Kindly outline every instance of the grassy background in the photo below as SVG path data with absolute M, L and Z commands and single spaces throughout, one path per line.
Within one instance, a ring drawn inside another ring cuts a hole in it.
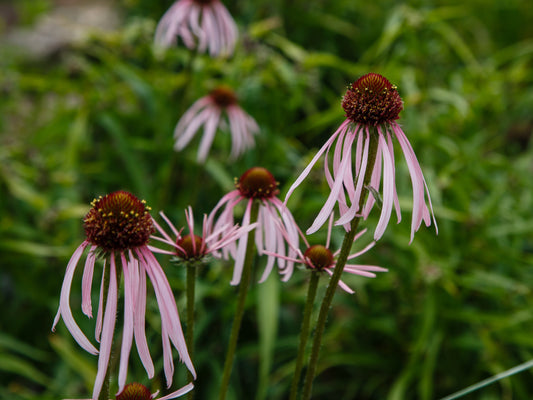
M 533 358 L 533 149 L 529 140 L 533 127 L 533 2 L 525 0 L 414 1 L 410 2 L 334 0 L 226 2 L 241 31 L 237 51 L 230 60 L 214 60 L 201 54 L 191 61 L 191 54 L 182 45 L 162 56 L 154 55 L 151 45 L 155 24 L 172 1 L 126 0 L 113 3 L 122 18 L 118 29 L 96 34 L 81 43 L 64 45 L 41 57 L 26 57 L 3 41 L 0 69 L 0 399 L 88 398 L 96 369 L 96 359 L 79 348 L 61 323 L 56 334 L 50 332 L 67 259 L 84 238 L 81 220 L 94 196 L 120 189 L 127 189 L 184 225 L 183 208 L 192 205 L 198 218 L 209 211 L 223 194 L 233 189 L 233 179 L 255 164 L 269 168 L 281 183 L 282 196 L 319 147 L 344 119 L 340 101 L 347 85 L 366 72 L 380 72 L 397 85 L 406 105 L 399 119 L 415 150 L 429 184 L 440 232 L 422 228 L 409 246 L 410 214 L 405 211 L 400 225 L 391 225 L 378 245 L 360 260 L 390 268 L 376 279 L 346 278 L 357 294 L 337 293 L 328 323 L 314 389 L 315 399 L 436 399 Z M 287 284 L 274 279 L 252 288 L 233 375 L 231 398 L 284 399 L 289 386 L 306 288 L 306 273 L 298 270 Z M 197 141 L 180 153 L 173 153 L 172 129 L 184 110 L 220 82 L 235 87 L 243 107 L 262 127 L 256 148 L 235 162 L 228 163 L 229 143 L 226 135 L 218 135 L 206 165 L 196 164 Z M 231 265 L 217 262 L 199 271 L 196 366 L 198 372 L 197 399 L 216 398 L 237 290 L 229 285 Z M 0 2 L 4 33 L 30 28 L 57 7 L 51 1 Z M 288 203 L 301 227 L 308 227 L 329 192 L 319 168 Z M 533 393 L 531 370 L 469 395 L 471 399 L 529 399 Z M 157 308 L 152 300 L 148 313 L 155 366 L 162 367 Z M 183 307 L 184 272 L 163 259 L 181 311 Z M 403 161 L 398 168 L 399 199 L 407 211 L 412 198 L 407 169 Z M 132 355 L 131 379 L 148 383 L 136 355 Z M 73 284 L 72 307 L 79 311 L 81 273 Z M 89 337 L 95 325 L 76 311 L 75 316 Z M 163 376 L 150 383 L 153 390 L 161 388 Z M 318 244 L 325 237 L 322 231 L 309 239 Z M 377 221 L 375 213 L 365 225 L 372 227 Z M 339 244 L 343 233 L 337 230 L 333 240 Z

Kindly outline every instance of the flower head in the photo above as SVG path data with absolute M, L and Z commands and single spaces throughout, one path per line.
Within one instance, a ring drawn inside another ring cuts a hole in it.
M 325 245 L 317 244 L 311 246 L 300 230 L 300 234 L 306 246 L 305 252 L 301 250 L 287 238 L 290 246 L 296 252 L 296 257 L 289 257 L 282 254 L 270 253 L 269 251 L 267 254 L 304 265 L 308 269 L 323 272 L 333 276 L 333 271 L 336 267 L 336 259 L 340 252 L 340 249 L 334 252 L 330 251 L 330 241 L 333 222 L 333 214 L 331 214 L 329 220 L 327 238 Z M 343 272 L 372 278 L 376 276 L 375 272 L 385 272 L 389 270 L 373 265 L 363 265 L 346 263 Z M 361 250 L 348 256 L 348 261 L 353 259 L 365 253 L 375 245 L 375 241 L 371 243 Z M 355 292 L 347 286 L 342 280 L 339 280 L 339 286 L 348 293 L 352 294 Z M 358 240 L 366 231 L 366 229 L 358 233 L 354 238 L 354 242 Z M 287 237 L 287 232 L 283 229 L 283 234 Z
M 187 393 L 193 389 L 193 385 L 194 384 L 190 383 L 177 391 L 171 393 L 165 396 L 158 398 L 157 396 L 158 392 L 151 394 L 147 387 L 139 383 L 131 383 L 126 385 L 122 391 L 116 395 L 116 400 L 150 400 L 154 399 L 163 400 L 168 400 L 176 398 L 181 396 Z
M 163 346 L 165 376 L 170 387 L 174 370 L 171 342 L 177 350 L 181 359 L 195 377 L 195 372 L 187 350 L 173 294 L 162 269 L 148 245 L 149 237 L 155 230 L 154 224 L 149 212 L 150 208 L 142 201 L 126 191 L 118 191 L 94 200 L 91 204 L 91 208 L 84 219 L 86 238 L 73 254 L 67 266 L 61 291 L 59 309 L 53 323 L 53 331 L 61 316 L 67 328 L 81 347 L 93 354 L 99 354 L 98 369 L 93 391 L 93 399 L 97 399 L 103 383 L 109 362 L 116 318 L 120 271 L 124 279 L 124 324 L 119 366 L 119 393 L 124 388 L 130 351 L 134 337 L 139 356 L 150 378 L 154 377 L 154 367 L 148 347 L 145 330 L 146 276 L 152 282 L 161 314 L 161 323 Z M 91 293 L 94 270 L 97 258 L 104 258 L 95 336 L 100 345 L 98 351 L 85 335 L 74 320 L 70 306 L 70 291 L 75 270 L 87 246 L 89 250 L 86 258 L 82 280 L 82 310 L 90 319 L 92 315 Z M 108 275 L 108 286 L 104 288 L 105 282 Z M 108 294 L 104 305 L 104 292 Z
M 175 2 L 163 16 L 157 26 L 155 34 L 155 43 L 163 47 L 171 47 L 180 37 L 188 49 L 195 49 L 202 53 L 208 51 L 211 56 L 229 55 L 233 53 L 238 35 L 238 31 L 235 23 L 228 11 L 219 0 L 180 0 Z
M 162 397 L 157 397 L 159 390 L 152 394 L 147 387 L 139 383 L 131 383 L 125 385 L 123 389 L 115 396 L 115 400 L 150 400 L 154 399 L 161 400 L 168 400 L 176 398 L 181 396 L 191 391 L 195 387 L 191 382 L 180 389 Z M 81 399 L 84 400 L 90 400 L 88 399 Z
M 211 255 L 217 258 L 221 257 L 226 258 L 232 249 L 231 245 L 242 236 L 247 234 L 251 230 L 255 228 L 256 224 L 252 224 L 241 227 L 237 225 L 223 225 L 214 230 L 212 224 L 208 224 L 207 215 L 204 214 L 201 236 L 194 234 L 194 218 L 192 208 L 189 206 L 185 212 L 189 233 L 182 236 L 182 230 L 178 231 L 174 225 L 163 212 L 159 212 L 161 216 L 170 228 L 175 238 L 170 237 L 163 228 L 155 222 L 157 230 L 163 237 L 152 237 L 173 247 L 175 251 L 169 251 L 158 249 L 153 250 L 157 252 L 173 255 L 179 260 L 183 262 L 191 262 L 204 261 L 207 256 Z
M 376 201 L 382 201 L 381 213 L 374 234 L 376 240 L 382 236 L 388 224 L 394 206 L 399 223 L 401 216 L 395 181 L 395 168 L 393 138 L 397 140 L 406 160 L 411 179 L 413 191 L 413 203 L 410 242 L 423 221 L 428 227 L 432 220 L 437 228 L 428 189 L 416 156 L 400 125 L 396 122 L 403 107 L 402 101 L 395 86 L 379 74 L 371 73 L 363 76 L 349 87 L 342 103 L 347 118 L 323 146 L 289 189 L 285 202 L 306 177 L 320 157 L 325 153 L 326 160 L 324 164 L 325 176 L 331 190 L 327 200 L 307 233 L 316 232 L 325 222 L 337 203 L 341 214 L 336 223 L 350 230 L 350 222 L 356 217 L 367 218 Z M 365 203 L 360 207 L 365 175 L 370 167 L 371 175 L 368 189 L 370 194 Z M 377 148 L 375 161 L 369 166 L 370 143 Z M 329 152 L 335 142 L 334 156 L 331 162 L 334 171 L 330 171 Z M 426 203 L 426 194 L 429 206 Z
M 184 114 L 177 124 L 174 132 L 175 144 L 175 150 L 180 151 L 186 147 L 201 127 L 205 127 L 198 154 L 198 162 L 204 162 L 211 147 L 217 128 L 225 129 L 227 122 L 223 117 L 225 113 L 229 122 L 229 128 L 232 139 L 232 148 L 230 157 L 235 158 L 254 145 L 254 135 L 258 133 L 259 128 L 255 120 L 243 111 L 234 92 L 228 86 L 220 86 L 195 102 Z
M 209 216 L 208 223 L 213 225 L 215 230 L 226 225 L 233 225 L 235 207 L 242 202 L 246 203 L 242 226 L 249 225 L 253 201 L 259 202 L 259 208 L 257 222 L 255 229 L 255 241 L 259 254 L 266 254 L 266 252 L 274 252 L 286 255 L 286 237 L 293 242 L 298 242 L 298 229 L 291 213 L 278 198 L 278 184 L 271 173 L 267 169 L 260 167 L 253 167 L 245 172 L 236 182 L 236 189 L 222 197 Z M 238 241 L 234 250 L 235 254 L 235 265 L 231 284 L 235 285 L 240 282 L 248 237 L 244 234 Z M 294 262 L 290 261 L 286 262 L 281 258 L 277 258 L 277 262 L 284 280 L 288 280 L 292 274 Z M 269 255 L 266 267 L 259 282 L 265 281 L 273 268 L 276 258 Z M 288 255 L 294 256 L 292 249 L 288 249 Z M 281 227 L 288 233 L 283 235 Z M 221 208 L 220 215 L 216 216 Z
M 403 102 L 396 88 L 385 78 L 378 74 L 370 73 L 361 77 L 349 87 L 343 99 L 342 104 L 346 117 L 353 122 L 368 125 L 375 126 L 386 123 L 391 123 L 399 118 L 399 113 L 403 108 Z

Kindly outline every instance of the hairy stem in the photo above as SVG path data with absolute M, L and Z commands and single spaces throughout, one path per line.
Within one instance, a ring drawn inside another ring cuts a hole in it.
M 310 321 L 318 284 L 320 271 L 312 270 L 308 288 L 307 296 L 300 333 L 299 346 L 296 361 L 295 369 L 291 385 L 289 400 L 295 400 L 298 392 L 298 388 L 300 380 L 301 372 L 303 368 L 303 361 L 308 337 L 310 329 Z
M 252 268 L 256 249 L 255 250 L 254 229 L 248 233 L 246 252 L 241 279 L 238 296 L 236 309 L 228 346 L 226 356 L 223 372 L 221 387 L 219 394 L 219 399 L 224 400 L 226 397 L 234 359 L 242 318 L 244 314 L 245 304 L 250 284 L 252 272 Z M 257 219 L 259 207 L 259 203 L 254 200 L 251 210 L 250 224 L 255 223 Z
M 199 263 L 189 262 L 186 267 L 187 271 L 186 275 L 187 285 L 186 294 L 187 292 L 187 318 L 186 341 L 188 352 L 191 359 L 193 361 L 194 349 L 194 332 L 195 310 L 195 295 L 196 273 Z M 195 391 L 190 391 L 188 394 L 188 399 L 193 400 Z M 188 381 L 192 382 L 194 378 L 191 372 L 188 370 Z
M 351 222 L 351 227 L 350 231 L 346 232 L 338 259 L 321 305 L 315 331 L 307 372 L 305 378 L 302 399 L 306 400 L 310 399 L 313 381 L 315 376 L 323 333 L 325 328 L 328 313 L 341 276 L 347 261 L 356 233 L 361 217 L 355 217 Z M 378 148 L 378 135 L 376 131 L 372 130 L 369 135 L 369 152 L 367 168 L 366 168 L 363 187 L 359 202 L 359 210 L 361 210 L 365 202 L 368 195 L 368 187 L 372 175 Z

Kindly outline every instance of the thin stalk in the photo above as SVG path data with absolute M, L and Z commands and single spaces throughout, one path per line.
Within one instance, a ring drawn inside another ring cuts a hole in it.
M 219 399 L 224 400 L 226 397 L 234 359 L 240 328 L 245 307 L 245 303 L 250 284 L 252 273 L 252 266 L 255 254 L 255 231 L 251 230 L 248 234 L 246 251 L 238 296 L 236 309 L 229 341 L 223 372 L 221 387 L 219 394 Z M 251 210 L 250 224 L 257 222 L 259 207 L 257 200 L 253 202 Z
M 346 232 L 333 274 L 331 278 L 322 302 L 317 321 L 307 372 L 305 378 L 302 399 L 306 400 L 310 399 L 311 395 L 312 386 L 316 371 L 322 338 L 327 320 L 327 316 L 339 281 L 345 266 L 352 246 L 361 217 L 355 217 L 351 222 L 351 227 L 350 231 Z M 378 148 L 378 134 L 374 128 L 369 135 L 369 151 L 368 162 L 364 178 L 363 188 L 359 202 L 359 209 L 361 210 L 365 202 L 368 195 L 368 191 L 367 186 L 369 185 L 373 170 Z
M 187 318 L 186 341 L 188 352 L 191 360 L 194 360 L 193 356 L 194 354 L 194 332 L 195 310 L 195 297 L 196 273 L 199 263 L 189 262 L 186 267 L 187 272 L 186 275 L 187 287 L 186 291 L 187 295 Z M 188 392 L 188 399 L 193 400 L 195 390 Z M 188 373 L 188 381 L 191 382 L 195 379 L 189 370 Z
M 289 400 L 295 400 L 298 392 L 298 388 L 302 369 L 303 369 L 303 361 L 308 337 L 310 329 L 310 321 L 318 284 L 320 272 L 316 270 L 312 270 L 308 288 L 307 296 L 300 333 L 298 353 L 297 354 L 295 369 L 291 385 Z

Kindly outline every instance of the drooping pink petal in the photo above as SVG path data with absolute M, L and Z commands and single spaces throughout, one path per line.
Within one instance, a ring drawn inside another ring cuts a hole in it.
M 389 222 L 392 211 L 394 195 L 394 170 L 393 166 L 384 136 L 379 131 L 379 147 L 378 152 L 381 152 L 383 159 L 383 201 L 381 214 L 375 230 L 374 237 L 375 241 L 381 238 Z M 378 132 L 380 129 L 378 126 Z
M 197 158 L 199 162 L 203 162 L 206 158 L 215 136 L 217 129 L 220 117 L 220 110 L 214 107 L 211 113 L 206 121 L 204 130 L 204 134 L 200 144 Z
M 118 293 L 116 268 L 114 254 L 115 253 L 111 253 L 110 258 L 110 278 L 108 290 L 107 301 L 104 316 L 100 348 L 100 352 L 98 362 L 98 369 L 93 389 L 93 399 L 97 400 L 98 398 L 107 372 L 113 338 L 116 317 Z
M 231 285 L 235 285 L 239 284 L 241 279 L 248 239 L 248 235 L 243 235 L 239 240 L 237 247 L 237 251 L 235 259 L 235 262 L 232 279 L 230 283 Z M 248 225 L 250 222 L 252 199 L 250 199 L 247 204 L 243 218 L 242 223 L 243 226 Z
M 87 338 L 76 323 L 73 317 L 69 302 L 71 286 L 76 267 L 85 249 L 89 243 L 85 240 L 74 252 L 67 266 L 61 290 L 59 309 L 54 320 L 52 331 L 54 331 L 60 317 L 62 317 L 66 327 L 80 346 L 88 352 L 92 354 L 98 354 L 98 351 Z
M 344 155 L 340 165 L 338 169 L 338 176 L 335 177 L 335 180 L 329 196 L 321 210 L 315 219 L 312 225 L 307 231 L 306 233 L 309 234 L 316 232 L 325 222 L 329 217 L 339 196 L 339 194 L 343 187 L 344 175 L 347 169 L 351 167 L 351 152 L 350 156 Z M 353 143 L 354 138 L 353 136 L 349 136 L 347 139 Z M 341 223 L 337 222 L 339 224 L 344 224 L 345 222 Z
M 259 254 L 263 254 L 265 251 L 272 252 L 276 251 L 277 244 L 276 231 L 276 226 L 274 222 L 275 216 L 272 216 L 272 211 L 266 201 L 260 207 L 259 213 L 260 229 L 256 229 L 256 242 Z M 273 268 L 276 258 L 274 257 L 268 256 L 266 265 L 262 275 L 258 283 L 263 283 L 269 276 Z M 257 239 L 262 233 L 264 236 L 264 240 Z
M 339 287 L 345 291 L 350 294 L 352 294 L 356 293 L 341 280 L 339 280 L 338 283 Z M 329 269 L 325 269 L 326 273 L 327 273 L 331 276 L 333 275 L 333 271 L 332 270 L 328 268 Z
M 354 265 L 350 264 L 346 264 L 344 270 L 345 272 L 366 277 L 372 278 L 376 277 L 376 274 L 368 271 L 385 272 L 387 271 L 387 269 L 375 266 Z
M 366 133 L 364 144 L 363 152 L 362 156 L 361 167 L 358 174 L 354 198 L 352 199 L 352 203 L 349 210 L 339 217 L 335 224 L 336 225 L 344 225 L 350 222 L 354 218 L 356 214 L 359 210 L 359 201 L 362 191 L 367 165 L 370 139 L 368 130 Z
M 101 335 L 103 322 L 104 308 L 105 307 L 103 297 L 104 297 L 104 293 L 107 288 L 105 288 L 105 279 L 104 279 L 106 271 L 107 266 L 106 265 L 106 260 L 104 259 L 102 270 L 102 275 L 100 287 L 99 298 L 98 308 L 96 321 L 95 332 L 95 339 L 100 342 Z
M 91 293 L 93 276 L 94 270 L 94 266 L 96 257 L 95 252 L 96 246 L 92 246 L 88 254 L 86 260 L 82 280 L 82 312 L 90 318 L 92 318 L 92 306 Z
M 219 25 L 222 29 L 223 33 L 222 36 L 224 40 L 223 45 L 223 52 L 225 55 L 232 54 L 234 50 L 237 39 L 238 34 L 238 30 L 234 20 L 226 8 L 219 2 L 213 4 L 214 9 L 219 21 Z
M 166 319 L 166 325 L 170 328 L 168 334 L 172 342 L 178 351 L 182 361 L 190 371 L 194 378 L 196 378 L 196 373 L 193 365 L 187 350 L 186 344 L 181 325 L 177 308 L 171 288 L 161 267 L 151 252 L 146 248 L 141 247 L 139 250 L 143 255 L 147 263 L 145 267 L 152 282 L 156 296 L 161 300 L 160 309 L 165 310 L 161 317 Z
M 387 130 L 387 145 L 392 162 L 394 173 L 394 178 L 395 176 L 395 161 L 393 145 L 391 135 L 388 129 Z M 395 210 L 397 217 L 397 222 L 398 224 L 401 220 L 401 213 L 399 201 L 396 189 L 395 178 L 394 179 L 394 202 Z
M 117 394 L 122 391 L 126 382 L 129 357 L 133 340 L 134 324 L 134 306 L 135 296 L 133 288 L 133 273 L 132 269 L 136 266 L 128 262 L 124 253 L 121 253 L 121 258 L 124 281 L 124 317 L 123 334 L 121 347 L 119 368 L 118 383 L 119 388 Z
M 373 189 L 379 194 L 379 190 L 381 181 L 382 169 L 382 146 L 378 138 L 378 147 L 375 160 L 373 166 L 368 166 L 372 168 L 372 172 L 370 181 L 368 185 Z M 364 219 L 367 219 L 373 206 L 377 200 L 374 196 L 375 194 L 370 190 L 362 210 L 361 214 Z M 379 126 L 378 129 L 379 132 Z
M 186 129 L 201 111 L 205 108 L 212 106 L 212 100 L 210 96 L 204 96 L 194 102 L 183 115 L 178 122 L 175 128 L 174 133 L 174 138 L 176 139 L 184 133 Z
M 146 271 L 143 264 L 133 258 L 130 250 L 130 258 L 133 262 L 131 268 L 132 272 L 132 285 L 135 289 L 136 294 L 134 299 L 135 303 L 134 311 L 134 334 L 137 350 L 142 363 L 150 379 L 154 377 L 154 366 L 150 354 L 147 342 L 145 327 L 146 297 Z
M 292 193 L 301 183 L 309 174 L 311 170 L 314 165 L 322 155 L 331 145 L 335 140 L 339 134 L 350 122 L 349 120 L 345 120 L 337 130 L 326 142 L 313 158 L 304 170 L 298 177 L 294 183 L 292 184 L 287 193 L 284 202 L 286 204 Z
M 158 399 L 159 400 L 168 400 L 176 398 L 181 396 L 191 391 L 194 387 L 193 383 L 189 383 L 178 390 L 171 393 Z
M 192 139 L 198 131 L 202 125 L 206 123 L 213 114 L 215 108 L 210 106 L 211 107 L 207 107 L 197 114 L 193 120 L 189 124 L 184 131 L 175 130 L 175 137 L 177 140 L 174 147 L 177 151 L 183 150 L 186 146 Z
M 176 42 L 176 37 L 178 30 L 178 28 L 187 14 L 186 10 L 188 6 L 187 2 L 178 1 L 172 5 L 169 9 L 163 16 L 157 26 L 156 29 L 154 41 L 158 46 L 167 47 Z
M 409 142 L 400 127 L 396 123 L 393 127 L 394 132 L 399 142 L 405 157 L 411 178 L 413 191 L 413 213 L 412 218 L 410 243 L 413 241 L 415 230 L 418 230 L 422 220 L 424 212 L 424 208 L 426 208 L 424 196 L 425 182 L 421 169 L 415 154 Z

